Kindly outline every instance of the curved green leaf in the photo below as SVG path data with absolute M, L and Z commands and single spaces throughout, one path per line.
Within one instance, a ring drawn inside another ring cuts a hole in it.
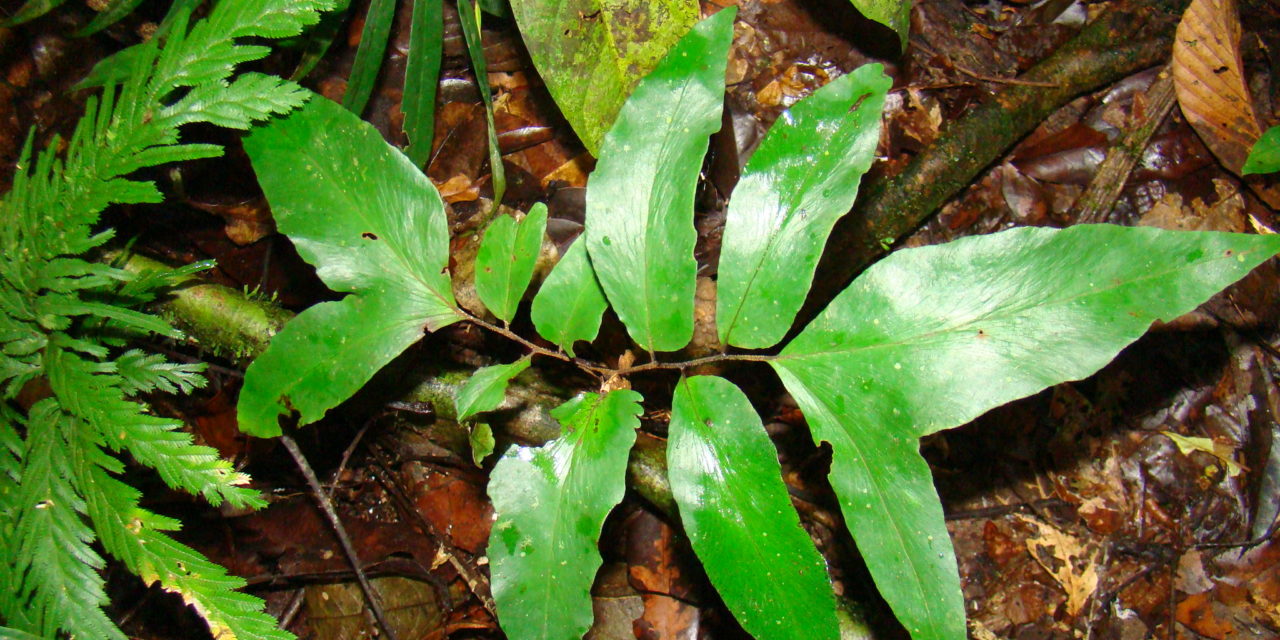
M 851 0 L 852 4 L 866 17 L 887 26 L 898 34 L 902 47 L 904 51 L 907 43 L 910 22 L 910 12 L 912 4 L 910 0 Z
M 478 413 L 492 410 L 498 407 L 504 398 L 509 381 L 529 367 L 531 359 L 523 358 L 513 363 L 484 367 L 477 370 L 459 390 L 455 402 L 457 421 L 461 422 Z
M 497 207 L 502 200 L 506 189 L 505 169 L 501 157 L 501 152 L 497 138 L 492 91 L 490 86 L 480 29 L 482 17 L 480 5 L 474 0 L 459 0 L 457 5 L 460 24 L 473 70 L 475 75 L 485 109 L 491 177 L 491 183 L 493 191 L 493 211 L 497 212 Z
M 320 304 L 303 312 L 272 340 L 266 351 L 248 369 L 239 404 L 240 428 L 253 436 L 279 435 L 277 416 L 297 409 L 302 425 L 314 421 L 355 392 L 379 369 L 420 337 L 424 330 L 433 331 L 459 320 L 448 275 L 448 234 L 442 200 L 427 178 L 400 152 L 383 141 L 374 128 L 334 103 L 315 95 L 301 109 L 254 132 L 244 143 L 279 227 L 332 290 L 351 294 L 340 301 Z
M 837 79 L 801 101 L 780 116 L 746 166 L 729 203 L 719 266 L 717 313 L 721 342 L 741 347 L 758 348 L 771 347 L 784 337 L 807 295 L 822 250 L 835 222 L 852 207 L 862 175 L 870 168 L 879 138 L 880 116 L 891 82 L 879 64 L 869 64 Z
M 663 56 L 699 19 L 699 4 L 693 0 L 513 0 L 511 6 L 526 46 L 538 71 L 559 108 L 589 151 L 599 157 L 604 136 L 614 121 L 626 98 L 639 81 L 656 66 Z
M 94 34 L 117 22 L 132 12 L 143 0 L 113 0 L 110 4 L 91 20 L 90 23 L 75 33 L 78 38 Z
M 564 349 L 570 356 L 574 355 L 573 345 L 579 340 L 591 341 L 596 338 L 608 303 L 600 286 L 586 249 L 585 239 L 580 239 L 571 245 L 542 284 L 532 303 L 531 317 L 539 334 Z
M 531 280 L 536 262 L 541 249 L 547 218 L 547 206 L 537 202 L 518 223 L 512 216 L 502 215 L 495 217 L 485 232 L 476 256 L 475 287 L 481 301 L 500 319 L 508 323 L 514 317 Z
M 586 207 L 586 244 L 604 291 L 635 342 L 649 351 L 671 351 L 684 347 L 692 337 L 696 268 L 693 250 L 697 235 L 692 222 L 694 193 L 709 136 L 720 128 L 725 69 L 736 9 L 728 8 L 697 24 L 635 89 L 603 142 L 600 160 L 589 180 Z
M 916 640 L 965 638 L 964 611 L 954 560 L 929 470 L 917 449 L 918 436 L 965 424 L 990 408 L 1096 372 L 1158 319 L 1170 319 L 1188 311 L 1280 250 L 1280 237 L 1181 232 L 1087 224 L 1064 230 L 1022 228 L 938 246 L 900 251 L 869 269 L 842 293 L 771 363 L 804 411 L 816 438 L 833 445 L 832 479 L 845 516 L 881 592 Z
M 1262 173 L 1271 173 L 1280 171 L 1280 126 L 1274 126 L 1267 130 L 1254 145 L 1242 169 L 1242 175 L 1246 175 Z
M 443 54 L 443 25 L 442 0 L 416 0 L 413 5 L 411 19 L 410 44 L 406 65 L 402 110 L 405 116 L 404 129 L 409 141 L 406 153 L 417 166 L 425 168 L 431 158 L 435 106 Z
M 782 479 L 775 449 L 746 396 L 733 384 L 718 377 L 700 376 L 682 379 L 674 392 L 667 460 L 672 490 L 679 507 L 681 519 L 693 547 L 716 589 L 745 630 L 760 639 L 786 638 L 804 640 L 840 637 L 835 601 L 824 563 L 800 523 Z
M 348 80 L 342 105 L 358 116 L 362 114 L 373 92 L 376 80 L 382 65 L 384 54 L 390 39 L 391 28 L 395 17 L 396 0 L 372 0 L 365 16 L 360 41 Z
M 25 23 L 40 17 L 62 4 L 67 0 L 29 0 L 8 18 L 4 20 L 0 20 L 0 28 L 11 28 Z
M 627 459 L 639 424 L 641 395 L 629 390 L 617 390 L 603 396 L 584 394 L 558 407 L 552 414 L 565 428 L 561 436 L 539 448 L 512 446 L 495 466 L 488 489 L 496 515 L 487 550 L 492 570 L 492 589 L 503 631 L 513 640 L 538 640 L 580 638 L 590 627 L 593 615 L 589 590 L 601 561 L 596 545 L 606 516 L 623 497 Z

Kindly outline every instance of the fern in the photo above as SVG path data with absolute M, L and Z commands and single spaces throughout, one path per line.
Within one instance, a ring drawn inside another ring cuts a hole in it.
M 129 179 L 138 168 L 221 155 L 217 145 L 182 143 L 178 130 L 185 124 L 206 123 L 238 129 L 299 106 L 309 94 L 290 81 L 251 72 L 232 78 L 235 65 L 266 56 L 268 47 L 236 43 L 239 38 L 281 38 L 295 35 L 333 5 L 333 0 L 222 0 L 203 21 L 190 26 L 190 4 L 174 13 L 163 42 L 149 41 L 107 61 L 117 68 L 94 71 L 105 79 L 101 95 L 90 99 L 61 156 L 58 140 L 36 155 L 28 138 L 12 188 L 0 206 L 0 384 L 6 400 L 0 407 L 0 613 L 6 634 L 42 637 L 125 638 L 101 607 L 108 603 L 99 570 L 105 562 L 95 543 L 149 583 L 158 583 L 193 606 L 219 638 L 287 638 L 254 597 L 235 592 L 244 582 L 167 535 L 180 524 L 139 507 L 139 493 L 115 477 L 125 466 L 115 454 L 127 453 L 137 462 L 155 469 L 169 486 L 200 495 L 215 505 L 261 506 L 256 493 L 242 486 L 248 481 L 210 448 L 194 444 L 179 422 L 151 415 L 137 395 L 153 391 L 186 392 L 203 384 L 199 366 L 173 364 L 161 357 L 123 348 L 129 340 L 153 334 L 177 337 L 175 329 L 138 308 L 203 265 L 172 274 L 135 274 L 88 258 L 113 235 L 96 227 L 102 210 L 113 204 L 156 203 L 163 198 L 153 183 Z

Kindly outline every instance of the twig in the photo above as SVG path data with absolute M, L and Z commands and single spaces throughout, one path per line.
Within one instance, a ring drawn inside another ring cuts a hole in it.
M 1079 223 L 1095 223 L 1104 221 L 1122 192 L 1133 169 L 1139 161 L 1152 136 L 1171 111 L 1176 101 L 1172 75 L 1166 66 L 1158 75 L 1146 93 L 1146 113 L 1139 117 L 1134 117 L 1136 121 L 1110 149 L 1087 188 L 1072 206 L 1074 219 Z
M 280 439 L 300 470 L 341 545 L 353 569 L 360 587 L 379 626 L 390 640 L 399 640 L 387 619 L 379 598 L 373 589 L 362 567 L 351 540 L 313 470 L 295 441 L 288 434 L 281 434 Z

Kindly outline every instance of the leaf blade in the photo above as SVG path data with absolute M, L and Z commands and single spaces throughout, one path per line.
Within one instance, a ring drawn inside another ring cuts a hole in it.
M 624 0 L 620 2 L 606 2 L 602 0 L 514 0 L 511 7 L 531 57 L 553 98 L 587 149 L 598 158 L 603 139 L 626 99 L 638 82 L 659 63 L 663 56 L 699 18 L 698 3 L 690 0 Z M 582 91 L 583 86 L 593 87 L 593 91 Z
M 623 497 L 627 457 L 639 425 L 640 395 L 630 390 L 616 390 L 604 396 L 585 394 L 569 401 L 552 412 L 565 428 L 561 436 L 539 448 L 512 446 L 494 468 L 488 490 L 497 515 L 487 548 L 493 572 L 493 592 L 504 631 L 514 640 L 581 637 L 592 624 L 590 587 L 601 561 L 596 545 L 606 515 Z
M 701 563 L 721 596 L 744 628 L 757 638 L 839 638 L 834 598 L 824 563 L 800 524 L 782 477 L 775 450 L 747 397 L 729 381 L 707 375 L 682 379 L 676 389 L 673 403 L 667 456 L 670 481 L 685 529 Z
M 481 301 L 503 322 L 511 322 L 531 281 L 535 265 L 540 252 L 547 219 L 547 206 L 537 202 L 522 220 L 517 221 L 511 216 L 499 215 L 490 224 L 483 237 L 476 257 L 475 286 Z
M 455 403 L 455 408 L 458 422 L 462 422 L 479 413 L 493 410 L 501 404 L 507 386 L 510 380 L 528 368 L 531 362 L 529 358 L 523 358 L 512 363 L 483 367 L 474 372 L 468 380 L 458 391 Z
M 921 547 L 919 531 L 939 542 L 945 534 L 940 508 L 914 441 L 921 435 L 964 424 L 989 409 L 1063 381 L 1082 378 L 1100 369 L 1122 348 L 1141 336 L 1155 319 L 1179 316 L 1280 250 L 1280 238 L 1084 225 L 1061 231 L 1028 227 L 894 254 L 859 277 L 771 363 L 808 417 L 816 439 L 833 443 L 832 479 L 847 520 L 883 595 L 916 638 L 964 638 L 963 605 L 951 550 Z M 920 513 L 916 520 L 903 518 L 900 512 Z M 920 608 L 941 601 L 940 610 Z
M 432 185 L 403 154 L 386 143 L 372 127 L 334 102 L 313 95 L 303 108 L 254 132 L 244 144 L 273 210 L 279 229 L 290 237 L 301 256 L 316 267 L 318 276 L 334 291 L 351 294 L 339 302 L 322 303 L 303 312 L 272 340 L 267 349 L 249 368 L 241 398 L 241 428 L 250 434 L 278 435 L 277 416 L 298 409 L 304 423 L 312 422 L 355 392 L 376 371 L 427 332 L 460 320 L 447 274 L 448 234 L 442 201 Z M 317 353 L 344 363 L 342 371 L 318 365 L 300 375 L 294 362 L 319 362 Z
M 430 158 L 434 128 L 434 112 L 443 54 L 443 17 L 441 0 L 421 0 L 414 3 L 411 19 L 410 46 L 406 67 L 402 106 L 405 116 L 404 129 L 409 141 L 406 153 L 418 167 L 425 168 Z
M 596 338 L 608 303 L 598 281 L 587 252 L 585 239 L 579 239 L 572 244 L 544 281 L 532 302 L 531 317 L 539 334 L 564 349 L 570 356 L 574 356 L 574 344 L 579 340 L 590 342 Z
M 880 115 L 891 81 L 878 65 L 866 65 L 837 79 L 793 106 L 777 120 L 746 166 L 728 207 L 720 260 L 716 317 L 720 320 L 719 332 L 722 343 L 749 348 L 771 347 L 784 337 L 808 292 L 822 249 L 836 221 L 852 208 L 861 176 L 870 168 L 879 138 Z
M 649 351 L 671 351 L 684 347 L 692 336 L 696 265 L 692 252 L 697 237 L 692 221 L 694 190 L 709 136 L 720 128 L 726 64 L 735 11 L 730 7 L 697 24 L 638 86 L 628 99 L 602 145 L 600 161 L 588 184 L 586 212 L 586 244 L 604 291 L 635 342 Z M 680 96 L 673 104 L 670 96 Z
M 373 92 L 376 79 L 381 68 L 385 51 L 390 38 L 392 24 L 394 20 L 396 0 L 372 0 L 366 15 L 361 34 L 360 41 L 348 80 L 342 103 L 345 107 L 357 115 L 362 114 Z

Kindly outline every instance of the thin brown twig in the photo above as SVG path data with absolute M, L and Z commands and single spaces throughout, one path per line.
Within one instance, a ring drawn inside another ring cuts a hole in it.
M 387 618 L 380 601 L 361 565 L 353 544 L 315 473 L 295 441 L 288 434 L 281 434 L 280 439 L 300 470 L 335 534 L 354 571 L 359 585 L 379 626 L 390 640 L 399 640 Z

